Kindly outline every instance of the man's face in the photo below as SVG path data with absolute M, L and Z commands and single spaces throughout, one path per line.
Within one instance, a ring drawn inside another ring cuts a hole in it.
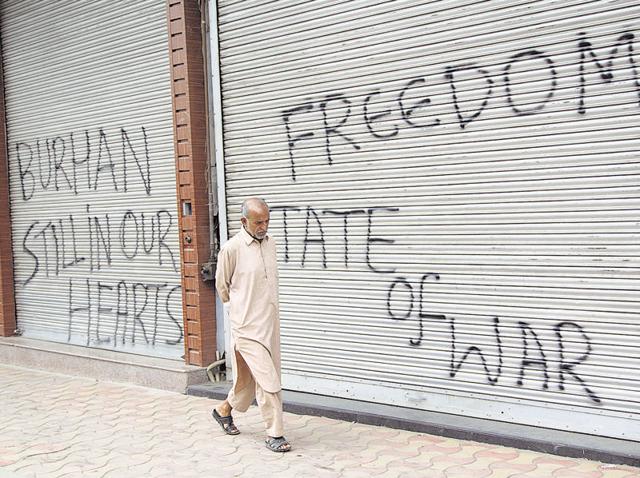
M 264 239 L 267 233 L 270 219 L 269 209 L 264 206 L 249 209 L 248 218 L 241 218 L 242 223 L 247 231 L 256 238 L 260 240 Z

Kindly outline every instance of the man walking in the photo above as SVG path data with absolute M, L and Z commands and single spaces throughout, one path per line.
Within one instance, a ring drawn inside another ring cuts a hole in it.
M 242 203 L 242 229 L 223 246 L 218 256 L 216 275 L 216 288 L 223 302 L 230 305 L 229 313 L 234 351 L 233 386 L 224 402 L 212 411 L 213 417 L 227 434 L 234 435 L 240 433 L 233 422 L 232 409 L 242 412 L 246 411 L 255 397 L 265 423 L 267 434 L 266 447 L 275 452 L 288 452 L 292 447 L 283 436 L 280 355 L 280 336 L 277 262 L 275 241 L 267 233 L 269 222 L 269 207 L 263 199 L 249 198 Z

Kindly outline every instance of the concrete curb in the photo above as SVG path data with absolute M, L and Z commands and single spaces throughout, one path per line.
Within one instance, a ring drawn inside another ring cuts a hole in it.
M 295 414 L 327 417 L 340 420 L 424 433 L 458 439 L 493 444 L 574 458 L 581 458 L 615 464 L 640 466 L 640 443 L 636 442 L 535 427 L 397 407 L 284 390 L 283 397 L 285 411 Z M 220 400 L 226 398 L 231 382 L 221 382 L 188 386 L 186 394 Z

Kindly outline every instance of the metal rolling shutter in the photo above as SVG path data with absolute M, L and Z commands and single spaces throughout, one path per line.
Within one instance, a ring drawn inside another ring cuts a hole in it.
M 439 411 L 640 440 L 639 218 L 640 82 L 640 7 L 636 1 L 377 2 L 359 1 L 219 2 L 218 13 L 224 122 L 226 188 L 230 234 L 238 230 L 240 200 L 249 195 L 262 195 L 273 207 L 271 228 L 280 245 L 284 383 L 290 388 Z
M 161 1 L 24 2 L 19 0 L 1 2 L 1 26 L 7 121 L 18 328 L 28 337 L 178 359 L 183 353 L 180 263 L 178 242 L 170 78 L 167 44 L 166 5 Z

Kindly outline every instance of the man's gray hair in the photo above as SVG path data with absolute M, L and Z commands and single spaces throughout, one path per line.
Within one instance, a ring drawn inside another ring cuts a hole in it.
M 249 210 L 250 209 L 252 205 L 256 203 L 268 208 L 266 201 L 261 198 L 255 197 L 251 197 L 253 198 L 248 198 L 244 200 L 242 204 L 241 211 L 242 217 L 247 218 L 248 218 Z

